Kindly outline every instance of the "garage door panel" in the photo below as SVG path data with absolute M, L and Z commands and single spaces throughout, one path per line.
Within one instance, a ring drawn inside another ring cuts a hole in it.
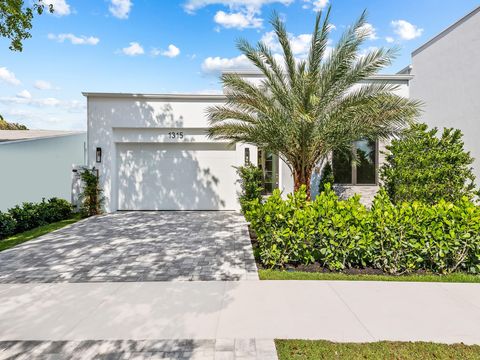
M 235 182 L 236 176 L 233 166 L 235 161 L 235 150 L 224 144 L 131 144 L 127 145 L 119 145 L 117 161 L 118 165 L 118 189 L 119 209 L 124 210 L 216 210 L 237 209 L 236 188 Z

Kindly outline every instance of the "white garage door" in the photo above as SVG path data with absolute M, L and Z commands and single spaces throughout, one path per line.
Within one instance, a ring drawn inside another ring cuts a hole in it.
M 238 208 L 236 189 L 235 157 L 235 149 L 225 144 L 212 143 L 212 144 L 159 143 L 155 144 L 119 144 L 117 148 L 118 183 L 118 201 L 120 210 L 233 210 Z

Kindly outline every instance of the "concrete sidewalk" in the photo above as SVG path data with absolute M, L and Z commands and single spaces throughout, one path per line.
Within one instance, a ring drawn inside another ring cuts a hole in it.
M 323 339 L 346 342 L 367 342 L 380 340 L 425 341 L 452 343 L 480 344 L 480 284 L 378 282 L 283 281 L 254 281 L 248 282 L 187 282 L 4 284 L 0 285 L 0 341 L 11 340 L 138 340 L 161 339 L 271 339 L 280 338 Z

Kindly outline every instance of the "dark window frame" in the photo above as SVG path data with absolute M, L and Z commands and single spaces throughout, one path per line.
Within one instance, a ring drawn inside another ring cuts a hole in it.
M 340 183 L 335 180 L 334 185 L 347 186 L 379 186 L 379 156 L 380 152 L 379 149 L 379 141 L 375 140 L 375 170 L 374 178 L 375 178 L 373 183 L 358 183 L 357 178 L 357 165 L 351 160 L 351 181 L 347 183 Z M 332 155 L 332 169 L 335 177 L 335 167 L 333 161 L 333 152 Z M 356 152 L 356 145 L 355 148 Z
M 262 195 L 271 195 L 275 189 L 279 189 L 280 165 L 280 159 L 278 155 L 267 151 L 263 149 L 257 149 L 257 165 L 262 171 L 263 175 L 262 186 L 263 188 Z M 267 181 L 265 181 L 267 177 L 266 174 L 265 164 L 266 160 L 266 153 L 269 152 L 272 156 L 272 181 L 267 183 L 272 184 L 272 191 L 267 190 L 267 186 L 266 185 Z

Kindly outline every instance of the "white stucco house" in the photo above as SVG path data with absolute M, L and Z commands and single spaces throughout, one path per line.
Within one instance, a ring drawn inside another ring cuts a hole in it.
M 266 180 L 264 186 L 267 193 L 278 187 L 285 194 L 293 190 L 293 178 L 287 166 L 273 154 L 269 154 L 249 144 L 232 146 L 225 142 L 211 140 L 205 135 L 208 125 L 206 111 L 207 107 L 226 101 L 223 95 L 97 93 L 86 92 L 88 107 L 88 165 L 98 168 L 106 199 L 105 206 L 108 212 L 119 210 L 235 210 L 239 208 L 237 198 L 238 186 L 235 168 L 249 161 L 263 169 Z M 384 81 L 398 85 L 398 95 L 422 100 L 425 104 L 422 120 L 431 126 L 460 128 L 464 132 L 466 147 L 476 159 L 475 166 L 476 177 L 480 179 L 480 146 L 478 140 L 480 133 L 480 106 L 478 85 L 480 81 L 480 6 L 412 53 L 412 65 L 397 74 L 372 76 L 367 82 Z M 378 170 L 383 161 L 382 144 L 360 141 L 355 144 L 358 151 L 363 154 L 363 160 L 357 164 L 333 154 L 332 159 L 338 190 L 343 197 L 358 193 L 368 203 L 379 188 Z M 257 84 L 263 79 L 259 73 L 246 71 L 236 71 L 242 76 Z M 318 168 L 312 179 L 312 195 L 316 191 L 320 173 Z
M 480 89 L 480 5 L 472 11 L 417 49 L 412 54 L 412 64 L 402 72 L 413 75 L 410 88 L 410 94 L 412 98 L 422 100 L 424 104 L 424 111 L 420 120 L 431 126 L 444 127 L 454 127 L 462 130 L 466 148 L 476 160 L 474 164 L 474 173 L 480 186 Z
M 233 146 L 225 142 L 209 139 L 206 135 L 208 124 L 206 112 L 207 107 L 225 102 L 225 96 L 220 95 L 94 93 L 84 92 L 87 98 L 88 126 L 88 165 L 98 169 L 105 198 L 105 211 L 110 212 L 121 210 L 236 210 L 240 207 L 237 198 L 238 186 L 235 168 L 249 161 L 262 167 L 267 179 L 265 186 L 267 192 L 279 187 L 285 194 L 293 190 L 293 178 L 287 166 L 273 154 L 268 154 L 252 145 L 246 144 Z M 343 174 L 345 179 L 342 189 L 347 194 L 357 192 L 365 194 L 374 194 L 378 187 L 377 171 L 379 160 L 378 144 L 358 144 L 367 151 L 369 163 L 358 171 L 349 164 Z M 387 81 L 399 85 L 398 94 L 408 97 L 408 86 L 411 75 L 377 75 L 368 82 Z M 236 72 L 255 83 L 261 81 L 261 74 L 249 72 Z
M 62 198 L 71 201 L 71 174 L 73 165 L 86 164 L 86 132 L 73 132 L 42 130 L 0 130 L 0 212 L 23 202 L 36 202 L 53 197 Z

